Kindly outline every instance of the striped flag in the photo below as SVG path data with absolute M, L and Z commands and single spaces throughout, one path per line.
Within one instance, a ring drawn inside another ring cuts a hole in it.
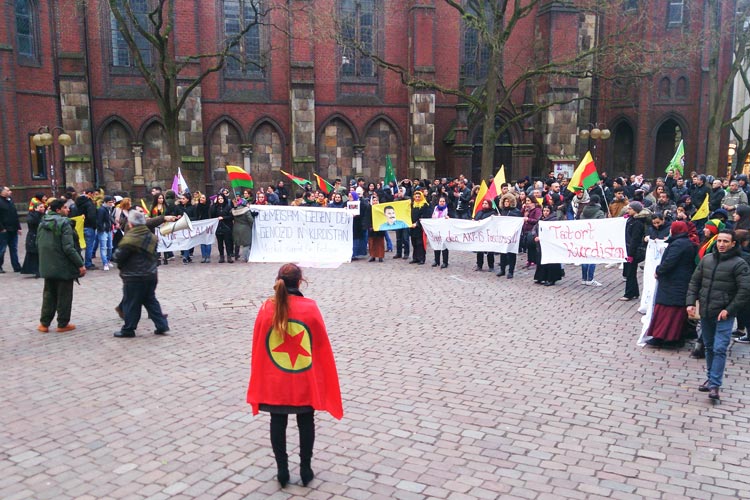
M 585 190 L 594 185 L 600 180 L 597 170 L 590 151 L 583 158 L 574 172 L 572 177 L 568 185 L 567 189 L 572 192 L 580 190 Z
M 243 189 L 253 189 L 254 185 L 254 182 L 251 175 L 242 168 L 237 166 L 227 165 L 225 166 L 232 189 L 236 191 L 238 188 Z
M 307 184 L 311 184 L 309 180 L 290 174 L 282 170 L 279 171 L 286 176 L 292 181 L 296 184 L 301 187 L 303 187 Z
M 328 195 L 332 193 L 334 186 L 329 183 L 324 179 L 317 174 L 313 173 L 316 179 L 318 189 L 326 195 Z

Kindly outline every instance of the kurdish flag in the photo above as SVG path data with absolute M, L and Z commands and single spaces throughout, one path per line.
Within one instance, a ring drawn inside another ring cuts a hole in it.
M 240 167 L 229 165 L 225 166 L 233 190 L 237 190 L 237 188 L 246 189 L 244 188 L 251 189 L 254 187 L 254 182 L 250 174 Z
M 282 170 L 279 171 L 286 176 L 292 181 L 296 184 L 301 187 L 303 187 L 307 184 L 310 184 L 310 181 L 306 179 L 290 174 Z
M 488 189 L 486 182 L 482 180 L 479 190 L 475 199 L 474 207 L 472 213 L 472 218 L 474 218 L 481 207 L 481 205 L 487 193 Z
M 567 189 L 572 192 L 580 190 L 584 190 L 596 184 L 600 179 L 590 151 L 588 151 L 574 172 Z
M 487 189 L 486 194 L 482 197 L 477 196 L 478 205 L 481 209 L 481 203 L 485 200 L 489 200 L 494 208 L 497 208 L 494 201 L 497 196 L 501 194 L 501 187 L 506 181 L 504 169 L 504 165 L 502 165 L 494 178 L 491 185 Z M 476 208 L 477 203 L 475 203 Z
M 395 172 L 391 160 L 390 155 L 386 155 L 386 167 L 384 181 L 384 185 L 387 186 L 392 181 L 395 183 L 397 183 Z
M 324 179 L 317 174 L 313 173 L 316 179 L 317 183 L 317 188 L 326 195 L 332 193 L 334 186 L 329 183 Z
M 703 202 L 691 219 L 693 221 L 699 221 L 704 219 L 708 219 L 709 215 L 709 200 L 710 196 L 706 195 Z
M 683 140 L 681 140 L 676 150 L 665 171 L 668 173 L 671 171 L 679 171 L 681 175 L 684 173 L 684 147 Z

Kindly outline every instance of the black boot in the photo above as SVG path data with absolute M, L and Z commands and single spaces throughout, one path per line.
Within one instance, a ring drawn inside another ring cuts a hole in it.
M 314 479 L 314 473 L 311 467 L 311 462 L 315 437 L 314 416 L 313 412 L 297 414 L 297 423 L 299 432 L 300 444 L 300 475 L 303 485 L 306 486 Z
M 290 477 L 288 466 L 288 457 L 286 451 L 286 430 L 288 415 L 284 414 L 276 414 L 272 413 L 270 426 L 271 432 L 271 442 L 277 466 L 277 479 L 282 488 L 288 484 Z
M 220 257 L 218 263 L 224 263 L 225 261 L 225 259 L 223 255 L 220 255 Z
M 300 467 L 300 475 L 303 485 L 303 486 L 307 486 L 314 478 L 314 473 L 311 467 L 310 459 L 305 460 L 307 461 L 302 461 Z

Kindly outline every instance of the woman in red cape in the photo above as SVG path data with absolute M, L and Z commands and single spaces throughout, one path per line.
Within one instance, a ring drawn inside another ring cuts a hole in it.
M 271 412 L 270 430 L 271 442 L 277 465 L 277 479 L 283 488 L 290 479 L 286 446 L 286 431 L 289 413 L 296 415 L 300 438 L 300 476 L 305 487 L 313 479 L 314 474 L 311 468 L 311 462 L 315 431 L 314 410 L 327 411 L 335 418 L 342 419 L 343 411 L 338 378 L 334 359 L 323 318 L 315 302 L 302 296 L 298 288 L 303 279 L 300 268 L 292 263 L 281 266 L 274 287 L 275 295 L 261 306 L 254 325 L 250 380 L 247 395 L 247 402 L 251 404 L 254 416 L 259 410 Z

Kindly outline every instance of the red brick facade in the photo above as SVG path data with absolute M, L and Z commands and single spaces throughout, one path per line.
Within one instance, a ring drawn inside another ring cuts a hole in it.
M 313 171 L 327 178 L 383 178 L 386 154 L 391 156 L 398 176 L 451 176 L 469 172 L 477 181 L 481 124 L 452 95 L 407 89 L 396 74 L 381 70 L 367 82 L 342 78 L 343 53 L 326 31 L 332 29 L 337 0 L 293 0 L 278 3 L 292 8 L 274 10 L 271 21 L 296 33 L 291 42 L 277 30 L 265 30 L 262 37 L 270 55 L 264 78 L 234 78 L 225 70 L 209 76 L 190 98 L 180 121 L 184 176 L 191 188 L 214 190 L 225 184 L 225 164 L 243 165 L 263 185 L 281 179 L 279 169 L 308 177 Z M 138 73 L 112 65 L 110 17 L 106 1 L 30 0 L 36 53 L 31 59 L 20 54 L 15 2 L 2 2 L 0 15 L 0 183 L 9 184 L 24 198 L 38 189 L 50 189 L 52 152 L 47 149 L 45 176 L 34 179 L 29 137 L 44 125 L 61 126 L 76 139 L 72 147 L 55 146 L 57 185 L 97 186 L 138 195 L 152 185 L 168 186 L 173 176 L 157 107 Z M 614 135 L 597 145 L 596 156 L 601 169 L 617 174 L 638 171 L 657 174 L 674 139 L 674 124 L 679 125 L 687 146 L 687 162 L 701 168 L 705 139 L 705 85 L 708 77 L 698 59 L 682 68 L 673 68 L 623 100 L 602 99 L 591 105 L 560 106 L 511 128 L 496 149 L 498 165 L 503 162 L 510 177 L 541 175 L 550 168 L 550 156 L 579 154 L 587 146 L 576 139 L 577 131 L 591 121 L 604 123 Z M 463 39 L 457 12 L 439 0 L 382 1 L 376 20 L 378 50 L 388 59 L 452 87 L 473 82 L 461 77 Z M 541 2 L 541 8 L 521 21 L 507 45 L 506 58 L 545 61 L 560 53 L 576 52 L 592 19 L 566 2 Z M 210 52 L 223 35 L 222 0 L 181 0 L 173 40 L 178 55 Z M 703 20 L 702 11 L 686 9 L 682 28 L 701 33 Z M 518 110 L 530 96 L 531 88 L 517 88 L 513 98 Z M 639 34 L 645 37 L 669 37 L 673 28 L 665 20 L 662 31 Z M 596 92 L 609 97 L 621 90 L 604 81 Z M 654 2 L 654 16 L 666 16 L 665 2 Z M 669 96 L 658 91 L 661 78 L 669 78 Z M 568 81 L 564 87 L 586 94 L 580 82 Z M 536 100 L 551 88 L 540 85 L 530 97 Z M 505 76 L 512 77 L 513 65 L 508 63 Z M 59 168 L 65 155 L 65 171 Z

